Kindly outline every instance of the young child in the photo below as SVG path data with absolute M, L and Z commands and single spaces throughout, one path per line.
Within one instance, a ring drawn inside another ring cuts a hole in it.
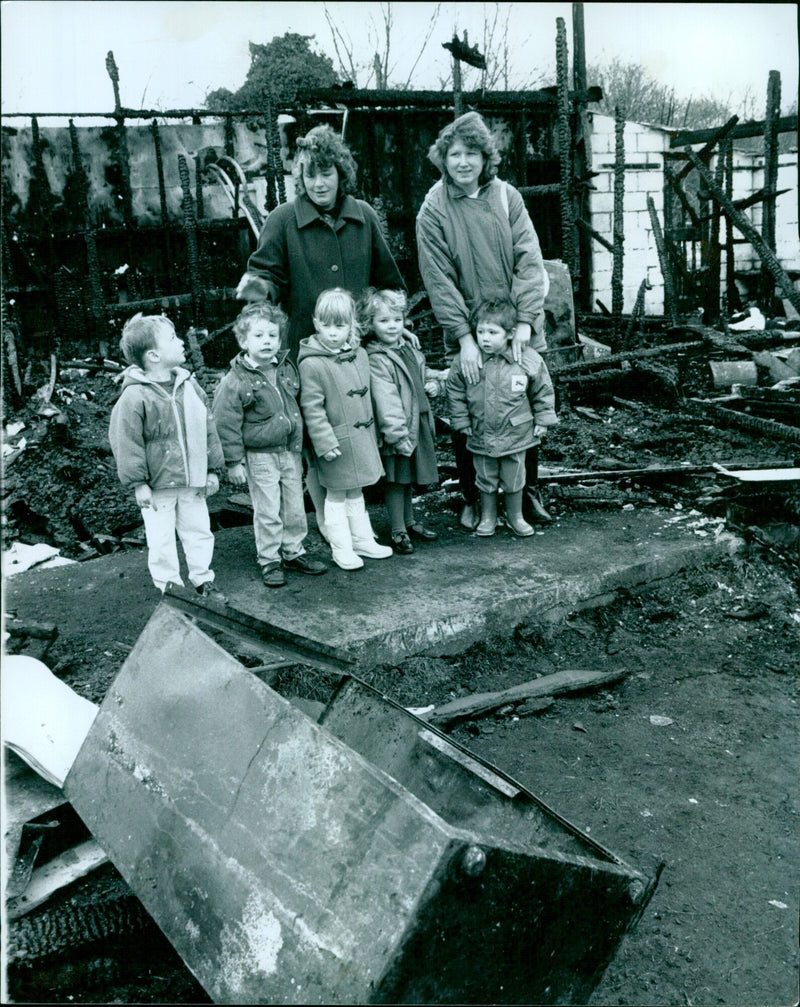
M 120 343 L 121 352 L 130 366 L 125 370 L 122 393 L 111 411 L 109 436 L 121 484 L 133 488 L 143 518 L 148 548 L 148 566 L 154 585 L 163 592 L 169 583 L 182 586 L 176 540 L 176 531 L 182 545 L 188 568 L 189 579 L 201 596 L 227 604 L 227 598 L 215 584 L 211 563 L 214 545 L 206 499 L 220 489 L 216 471 L 224 467 L 222 447 L 208 407 L 207 396 L 191 374 L 180 365 L 185 361 L 184 344 L 177 336 L 173 323 L 163 315 L 146 316 L 138 313 L 125 323 Z
M 321 485 L 325 488 L 324 518 L 334 560 L 341 569 L 352 570 L 363 567 L 362 557 L 380 559 L 392 556 L 392 548 L 376 543 L 363 497 L 363 487 L 376 483 L 384 473 L 377 444 L 370 390 L 370 370 L 366 352 L 359 346 L 355 303 L 350 293 L 342 288 L 334 288 L 322 292 L 317 299 L 313 319 L 316 334 L 300 341 L 298 360 L 301 383 L 300 402 L 315 457 L 314 462 Z
M 306 556 L 303 544 L 308 531 L 303 497 L 301 451 L 303 426 L 297 399 L 300 377 L 281 345 L 287 317 L 281 308 L 264 301 L 244 307 L 234 324 L 234 332 L 241 350 L 220 382 L 214 397 L 213 413 L 222 444 L 229 481 L 235 485 L 249 484 L 254 513 L 254 531 L 257 559 L 265 586 L 275 589 L 286 584 L 284 569 L 314 576 L 325 573 L 326 565 Z
M 535 529 L 522 518 L 522 495 L 526 482 L 525 459 L 527 449 L 540 443 L 548 427 L 558 422 L 554 409 L 555 399 L 549 372 L 540 354 L 529 347 L 524 349 L 521 364 L 515 364 L 510 346 L 517 322 L 516 309 L 509 299 L 484 300 L 473 312 L 471 323 L 482 358 L 479 381 L 471 386 L 463 377 L 458 357 L 451 367 L 447 382 L 448 407 L 453 428 L 468 433 L 467 446 L 473 457 L 477 485 L 481 495 L 482 518 L 475 531 L 478 536 L 492 536 L 496 530 L 498 486 L 502 484 L 505 495 L 507 523 L 514 534 L 521 537 L 532 535 Z
M 426 485 L 438 482 L 433 419 L 428 398 L 439 393 L 438 381 L 425 381 L 425 357 L 403 337 L 407 299 L 403 291 L 368 288 L 362 299 L 359 312 L 363 342 L 369 359 L 372 399 L 380 441 L 381 456 L 386 474 L 385 502 L 391 525 L 391 538 L 394 551 L 401 554 L 411 554 L 415 551 L 411 536 L 419 540 L 436 540 L 437 534 L 415 520 L 412 499 L 413 485 Z

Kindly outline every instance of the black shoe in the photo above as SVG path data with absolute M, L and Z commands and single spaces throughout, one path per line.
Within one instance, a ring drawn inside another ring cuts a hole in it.
M 395 553 L 406 555 L 412 554 L 416 551 L 406 531 L 400 532 L 393 532 L 391 536 L 392 547 Z
M 285 585 L 286 581 L 284 573 L 281 567 L 281 563 L 276 561 L 268 564 L 262 568 L 262 580 L 265 586 L 272 588 L 280 587 Z
M 310 558 L 304 554 L 288 559 L 283 559 L 283 570 L 293 571 L 309 575 L 320 575 L 327 572 L 327 568 L 325 564 L 319 561 Z
M 433 541 L 438 539 L 438 534 L 425 526 L 420 522 L 409 525 L 407 530 L 410 537 L 418 539 L 422 541 Z
M 529 522 L 537 524 L 547 524 L 552 523 L 553 518 L 545 508 L 542 502 L 540 493 L 529 488 L 524 495 L 527 497 L 528 511 L 526 518 Z
M 196 592 L 202 597 L 207 600 L 212 600 L 224 605 L 228 605 L 228 598 L 216 585 L 214 581 L 207 581 L 196 587 Z

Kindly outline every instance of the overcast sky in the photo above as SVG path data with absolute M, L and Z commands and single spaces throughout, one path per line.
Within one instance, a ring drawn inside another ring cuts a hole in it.
M 144 0 L 2 0 L 2 111 L 47 112 L 107 111 L 113 107 L 113 92 L 105 67 L 106 52 L 113 50 L 119 70 L 123 106 L 167 109 L 201 106 L 208 92 L 220 86 L 235 90 L 244 82 L 249 63 L 248 41 L 265 42 L 288 31 L 315 35 L 314 47 L 336 59 L 325 7 L 361 62 L 371 62 L 387 5 L 378 3 L 254 2 L 167 2 Z M 798 84 L 797 8 L 795 4 L 743 3 L 585 3 L 587 61 L 591 63 L 618 58 L 643 64 L 654 77 L 675 88 L 679 97 L 711 95 L 730 102 L 735 109 L 746 91 L 755 96 L 757 117 L 763 117 L 768 73 L 772 68 L 781 71 L 783 112 L 796 100 Z M 390 61 L 390 84 L 405 84 L 437 8 L 439 12 L 431 39 L 413 74 L 412 87 L 438 89 L 449 72 L 449 54 L 440 44 L 467 29 L 470 43 L 482 45 L 484 26 L 499 8 L 501 26 L 508 19 L 513 88 L 521 85 L 528 70 L 544 72 L 547 83 L 554 83 L 556 17 L 565 18 L 571 52 L 572 3 L 462 3 L 398 2 L 391 5 L 395 23 Z M 366 84 L 366 70 L 362 69 L 359 84 Z M 467 88 L 477 84 L 474 76 L 466 80 Z

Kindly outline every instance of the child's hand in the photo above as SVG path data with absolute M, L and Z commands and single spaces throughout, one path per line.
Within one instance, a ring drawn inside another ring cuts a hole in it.
M 227 478 L 230 483 L 237 486 L 245 485 L 247 481 L 246 473 L 244 463 L 240 462 L 228 468 L 227 473 Z
M 425 383 L 424 387 L 426 394 L 430 397 L 436 397 L 439 393 L 439 382 L 433 379 L 431 379 Z
M 547 427 L 536 424 L 534 428 L 534 436 L 538 438 L 543 438 L 547 433 Z
M 206 486 L 205 491 L 207 496 L 214 495 L 219 491 L 220 485 L 218 476 L 214 473 L 209 473 L 207 476 Z
M 323 454 L 322 458 L 326 461 L 332 461 L 337 458 L 341 456 L 341 452 L 340 448 L 336 447 Z
M 395 449 L 398 454 L 409 457 L 414 453 L 414 445 L 409 437 L 403 439 L 395 444 Z
M 155 511 L 158 510 L 153 501 L 152 491 L 150 486 L 146 484 L 141 484 L 135 488 L 135 497 L 137 505 L 142 509 L 151 508 Z
M 403 332 L 403 337 L 410 342 L 415 349 L 420 350 L 421 346 L 418 336 L 414 332 L 409 329 L 404 327 Z

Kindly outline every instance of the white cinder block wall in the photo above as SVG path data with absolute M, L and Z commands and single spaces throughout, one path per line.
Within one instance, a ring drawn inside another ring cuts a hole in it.
M 624 129 L 625 162 L 623 292 L 623 312 L 632 311 L 641 281 L 646 277 L 653 288 L 645 293 L 645 312 L 655 316 L 664 312 L 664 286 L 647 206 L 647 196 L 651 195 L 662 230 L 664 225 L 664 155 L 670 148 L 669 131 L 661 127 L 626 121 Z M 598 174 L 592 181 L 595 191 L 591 193 L 591 225 L 613 245 L 613 208 L 615 137 L 613 117 L 592 112 L 589 117 L 592 125 L 592 170 Z M 798 156 L 796 151 L 779 157 L 778 188 L 791 190 L 778 197 L 776 208 L 776 255 L 785 269 L 800 270 L 800 245 L 798 217 Z M 734 149 L 734 201 L 745 198 L 763 187 L 763 155 Z M 613 255 L 592 238 L 593 273 L 592 280 L 592 306 L 595 311 L 598 298 L 610 310 Z M 735 251 L 737 271 L 760 273 L 760 260 L 749 244 L 736 244 Z M 744 211 L 752 224 L 761 232 L 762 205 L 758 204 Z M 742 237 L 734 227 L 735 238 Z

